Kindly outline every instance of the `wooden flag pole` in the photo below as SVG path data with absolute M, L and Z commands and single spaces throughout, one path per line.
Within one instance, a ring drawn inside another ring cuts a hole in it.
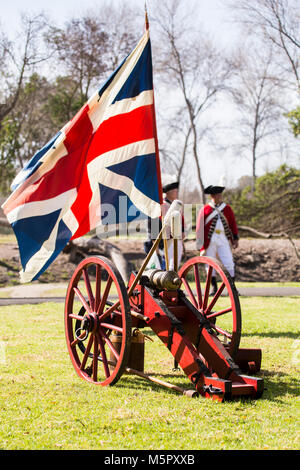
M 147 10 L 146 0 L 145 2 L 145 26 L 146 30 L 149 30 L 149 24 Z

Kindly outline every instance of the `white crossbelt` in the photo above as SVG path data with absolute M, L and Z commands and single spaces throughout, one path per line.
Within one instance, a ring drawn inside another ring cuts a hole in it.
M 218 208 L 216 208 L 210 204 L 213 209 L 214 209 L 212 213 L 208 216 L 205 222 L 205 225 L 209 223 L 217 214 L 218 216 L 220 212 L 226 207 L 226 203 L 222 203 Z

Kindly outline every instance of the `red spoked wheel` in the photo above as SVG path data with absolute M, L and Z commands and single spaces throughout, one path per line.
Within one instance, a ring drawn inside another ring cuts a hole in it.
M 130 307 L 127 292 L 120 273 L 108 259 L 98 256 L 93 256 L 83 260 L 74 271 L 68 287 L 65 305 L 65 330 L 68 349 L 72 363 L 78 375 L 89 382 L 103 386 L 116 384 L 125 369 L 130 351 L 131 331 L 131 320 Z M 112 333 L 118 335 L 119 341 L 117 349 L 111 340 Z
M 234 359 L 238 351 L 241 334 L 241 311 L 238 293 L 232 279 L 227 271 L 218 260 L 212 258 L 199 256 L 189 260 L 180 268 L 179 275 L 182 281 L 182 289 L 188 298 L 203 316 L 210 321 L 212 326 L 218 334 L 220 340 L 224 345 L 233 359 Z M 218 286 L 218 290 L 214 296 L 210 297 L 209 294 L 211 286 L 211 278 L 214 271 L 220 279 Z M 227 289 L 228 296 L 223 296 Z

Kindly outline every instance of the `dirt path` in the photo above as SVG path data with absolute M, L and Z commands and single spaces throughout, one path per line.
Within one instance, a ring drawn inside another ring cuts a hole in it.
M 57 291 L 61 294 L 60 290 L 66 292 L 67 288 L 67 283 L 49 283 L 47 284 L 31 284 L 21 285 L 3 288 L 0 288 L 0 298 L 23 298 L 48 297 L 60 297 L 60 295 L 55 295 Z
M 18 286 L 11 288 L 4 288 L 0 289 L 0 306 L 10 305 L 31 304 L 45 303 L 49 302 L 64 303 L 65 299 L 64 291 L 66 293 L 67 284 L 60 283 L 58 284 L 23 286 Z M 273 287 L 267 286 L 269 287 L 242 287 L 238 289 L 241 297 L 267 297 L 300 296 L 300 287 L 295 287 L 281 286 Z M 55 295 L 56 291 L 61 291 L 63 295 Z M 50 296 L 51 290 L 55 293 Z M 299 306 L 299 314 L 300 312 L 300 304 Z

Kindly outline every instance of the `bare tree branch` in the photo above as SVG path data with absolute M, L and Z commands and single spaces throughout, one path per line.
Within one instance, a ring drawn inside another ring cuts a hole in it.
M 300 254 L 293 240 L 288 233 L 284 232 L 276 233 L 266 233 L 258 231 L 257 230 L 247 226 L 239 226 L 239 230 L 241 230 L 249 232 L 256 235 L 257 236 L 268 239 L 275 238 L 285 238 L 289 240 L 293 247 L 297 258 L 300 260 Z
M 182 172 L 188 150 L 188 142 L 190 145 L 191 153 L 195 166 L 202 202 L 205 203 L 204 185 L 202 174 L 202 163 L 200 153 L 201 138 L 206 134 L 201 131 L 209 125 L 200 119 L 211 105 L 215 103 L 216 98 L 225 89 L 232 70 L 222 52 L 216 49 L 201 28 L 194 29 L 194 18 L 191 13 L 193 4 L 190 11 L 184 13 L 180 9 L 181 3 L 177 0 L 167 0 L 163 2 L 155 2 L 155 13 L 154 20 L 158 28 L 159 45 L 160 49 L 158 63 L 158 71 L 162 80 L 166 82 L 168 87 L 173 86 L 179 97 L 181 110 L 184 103 L 184 109 L 179 118 L 186 123 L 185 129 L 185 135 L 182 140 L 182 156 L 180 170 Z
M 290 65 L 293 74 L 296 80 L 297 88 L 300 84 L 299 70 L 300 28 L 300 12 L 298 0 L 251 0 L 251 3 L 247 0 L 229 0 L 228 2 L 234 9 L 238 23 L 248 26 L 251 31 L 255 32 L 255 35 L 261 34 L 265 40 L 269 41 L 275 45 L 278 52 L 285 57 Z
M 5 82 L 6 80 L 6 86 L 9 91 L 7 98 L 0 105 L 0 127 L 3 120 L 14 108 L 18 101 L 26 73 L 38 64 L 49 58 L 49 53 L 39 52 L 39 41 L 46 25 L 46 20 L 44 14 L 41 14 L 31 17 L 23 15 L 22 20 L 23 30 L 22 30 L 20 43 L 14 43 L 8 40 L 7 36 L 3 32 L 0 38 L 0 51 L 2 59 L 6 66 L 0 74 Z M 13 79 L 10 78 L 12 73 Z

